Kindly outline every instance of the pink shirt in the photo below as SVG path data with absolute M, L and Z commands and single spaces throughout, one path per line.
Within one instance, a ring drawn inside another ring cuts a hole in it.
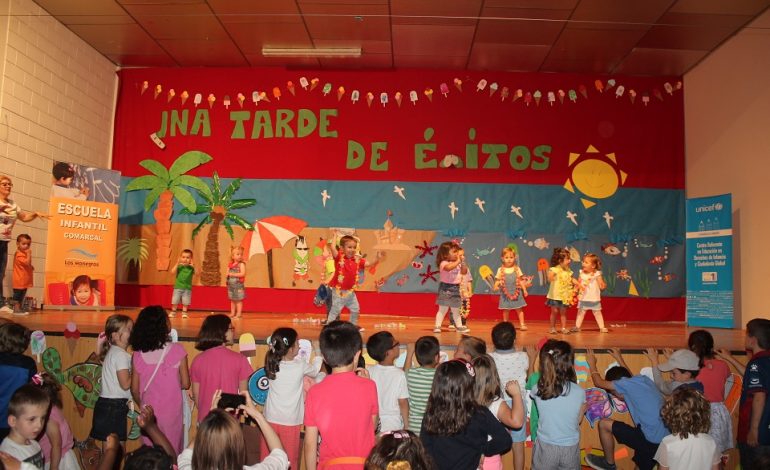
M 306 427 L 317 427 L 321 438 L 319 466 L 328 460 L 340 457 L 367 457 L 375 443 L 373 416 L 379 413 L 376 385 L 372 380 L 359 377 L 353 372 L 345 372 L 327 376 L 319 383 L 309 390 L 306 398 L 304 423 Z M 350 468 L 363 468 L 363 463 L 359 465 L 344 465 Z
M 451 262 L 447 261 L 442 261 L 440 264 L 440 282 L 451 284 L 460 284 L 462 279 L 460 264 L 458 264 L 456 268 L 447 271 L 443 268 Z
M 731 374 L 729 366 L 723 361 L 719 359 L 706 359 L 696 379 L 704 385 L 704 396 L 710 402 L 723 402 L 724 398 L 725 386 L 727 379 Z
M 247 380 L 253 371 L 251 366 L 245 356 L 233 351 L 222 345 L 203 351 L 194 358 L 190 370 L 192 383 L 199 384 L 199 388 L 196 405 L 199 411 L 198 416 L 198 422 L 202 421 L 208 413 L 213 395 L 217 389 L 221 389 L 223 393 L 238 393 L 239 382 Z M 202 412 L 199 410 L 207 410 Z
M 51 406 L 51 411 L 48 419 L 58 424 L 61 437 L 61 456 L 73 448 L 73 434 L 61 410 L 56 406 Z M 39 441 L 46 462 L 50 462 L 51 454 L 51 444 L 47 435 L 43 434 Z

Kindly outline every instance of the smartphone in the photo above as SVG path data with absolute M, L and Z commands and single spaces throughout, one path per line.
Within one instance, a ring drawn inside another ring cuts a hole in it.
M 237 409 L 239 405 L 245 405 L 246 403 L 245 397 L 241 395 L 228 393 L 222 393 L 219 401 L 217 407 L 221 409 L 226 409 L 230 408 Z

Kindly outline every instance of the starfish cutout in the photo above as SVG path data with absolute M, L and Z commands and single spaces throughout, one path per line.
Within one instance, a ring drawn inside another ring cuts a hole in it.
M 323 206 L 325 207 L 328 199 L 331 199 L 331 197 L 326 189 L 324 189 L 321 193 Z
M 423 244 L 422 246 L 418 245 L 415 245 L 415 248 L 421 251 L 419 258 L 423 258 L 426 256 L 433 256 L 433 252 L 439 247 L 437 246 L 430 246 L 426 240 L 423 240 Z
M 404 187 L 400 187 L 396 185 L 394 185 L 394 193 L 395 193 L 400 197 L 405 200 L 406 200 L 406 198 L 404 194 L 405 189 Z
M 429 279 L 435 282 L 437 281 L 436 276 L 437 275 L 438 275 L 440 271 L 436 270 L 437 271 L 432 271 L 431 265 L 429 263 L 426 267 L 426 271 L 423 273 L 419 273 L 419 275 L 422 279 L 421 281 L 421 285 L 426 283 Z

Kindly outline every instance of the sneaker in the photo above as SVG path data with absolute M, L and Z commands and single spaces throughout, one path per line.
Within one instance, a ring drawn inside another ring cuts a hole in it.
M 25 311 L 17 311 L 19 312 L 14 311 L 13 314 L 15 316 L 28 316 L 29 314 L 29 312 Z
M 328 324 L 328 319 L 324 319 L 323 320 L 322 319 L 320 323 L 323 327 L 324 326 Z
M 615 464 L 609 464 L 604 457 L 588 453 L 585 457 L 586 462 L 591 468 L 599 470 L 614 470 L 617 468 Z
M 607 333 L 610 331 L 606 328 L 601 328 L 600 331 L 600 333 Z
M 365 330 L 365 328 L 363 327 L 359 327 L 358 330 L 360 332 L 364 332 Z
M 2 306 L 4 307 L 0 307 L 0 312 L 3 313 L 9 314 L 13 313 L 13 309 L 7 305 Z
M 574 327 L 569 330 L 572 333 L 577 333 L 581 332 L 581 328 L 579 327 Z
M 562 328 L 561 331 L 561 333 L 566 335 L 570 334 L 570 330 L 569 330 L 566 328 Z
M 457 327 L 456 330 L 457 332 L 462 334 L 466 334 L 470 332 L 470 330 L 468 327 L 464 326 L 459 326 L 461 327 Z
M 451 331 L 456 329 L 456 328 L 454 324 L 450 324 L 448 327 L 449 330 Z
M 188 318 L 188 314 L 187 312 L 183 312 L 182 314 L 182 318 Z
M 557 330 L 554 328 L 550 328 L 550 331 L 549 329 L 548 333 L 553 335 L 557 334 Z
M 523 324 L 525 325 L 520 325 L 520 326 L 519 330 L 522 331 L 527 331 L 528 329 L 527 325 Z
M 176 314 L 175 312 L 170 312 L 168 315 L 169 318 L 174 318 Z
M 434 333 L 441 333 L 442 331 L 440 327 L 435 327 L 433 330 Z

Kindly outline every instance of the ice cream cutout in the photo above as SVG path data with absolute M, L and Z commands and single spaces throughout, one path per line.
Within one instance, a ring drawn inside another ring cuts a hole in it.
M 490 98 L 498 89 L 499 85 L 495 82 L 489 85 Z
M 663 96 L 660 90 L 656 88 L 654 89 L 653 90 L 653 94 L 655 97 L 661 101 L 663 101 Z
M 374 99 L 374 96 L 372 92 L 368 92 L 366 97 L 368 106 L 371 107 L 371 105 Z
M 383 91 L 380 95 L 380 101 L 383 107 L 384 108 L 388 102 L 388 94 L 384 92 Z
M 396 102 L 398 107 L 400 107 L 402 102 L 402 95 L 400 92 L 396 92 L 394 96 L 394 98 Z
M 424 95 L 432 102 L 432 98 L 434 91 L 430 88 L 426 88 L 424 91 Z
M 609 79 L 607 82 L 605 90 L 609 90 L 612 88 L 616 85 L 616 81 L 613 79 Z
M 548 102 L 552 107 L 556 100 L 556 96 L 555 93 L 551 91 L 547 93 L 547 98 Z
M 319 85 L 317 84 L 321 81 L 317 78 L 313 78 L 310 82 L 310 91 L 312 91 Z
M 650 97 L 648 92 L 644 92 L 642 95 L 642 101 L 645 106 L 647 106 L 648 105 L 650 101 Z
M 454 78 L 454 80 L 453 81 L 455 86 L 458 90 L 458 91 L 462 92 L 462 85 L 463 81 L 458 78 Z
M 636 103 L 635 102 L 635 99 L 637 95 L 637 92 L 633 89 L 632 88 L 629 92 L 629 98 L 632 104 Z
M 540 90 L 536 90 L 534 94 L 533 95 L 534 98 L 537 106 L 539 106 L 540 101 L 542 97 L 542 92 L 541 94 Z
M 223 100 L 223 104 L 227 110 L 228 109 L 231 104 L 231 100 L 229 95 L 225 95 Z
M 449 89 L 446 83 L 441 83 L 440 86 L 440 92 L 445 96 L 443 97 L 448 97 L 449 91 Z
M 560 101 L 560 105 L 564 103 L 564 99 L 566 95 L 565 91 L 561 89 L 557 92 Z
M 604 89 L 604 85 L 602 81 L 598 79 L 594 81 L 594 83 L 596 90 L 603 94 Z
M 203 98 L 201 93 L 196 93 L 194 97 L 194 104 L 197 109 L 197 107 L 198 105 L 202 103 Z
M 272 91 L 273 91 L 273 95 L 276 99 L 280 101 L 281 95 L 282 93 L 280 88 L 278 87 L 274 87 Z
M 207 101 L 210 109 L 212 108 L 216 100 L 216 98 L 214 94 L 209 94 L 207 98 Z
M 415 90 L 411 90 L 409 94 L 410 100 L 411 101 L 413 105 L 415 105 L 419 98 L 417 93 Z
M 30 343 L 31 353 L 36 357 L 36 361 L 40 362 L 42 355 L 46 348 L 46 338 L 44 332 L 40 330 L 36 330 L 31 333 L 30 339 Z
M 258 91 L 253 91 L 252 94 L 252 102 L 256 105 L 258 105 L 259 100 L 260 100 Z
M 239 352 L 246 357 L 251 365 L 251 358 L 256 355 L 256 341 L 252 333 L 243 333 L 239 338 L 238 345 L 239 343 Z
M 184 90 L 180 96 L 182 105 L 184 105 L 188 98 L 189 98 L 189 94 L 187 90 Z
M 588 98 L 587 89 L 583 84 L 579 85 L 578 90 L 585 99 L 587 99 Z
M 140 94 L 142 94 L 149 88 L 149 84 L 148 81 L 143 81 L 140 90 Z
M 154 92 L 154 98 L 152 99 L 157 99 L 157 98 L 162 92 L 162 87 L 159 83 L 158 85 L 156 85 Z
M 326 96 L 331 92 L 332 88 L 332 84 L 329 82 L 327 82 L 323 87 L 322 91 L 324 96 Z
M 527 92 L 524 97 L 524 101 L 527 107 L 530 105 L 533 99 L 532 93 L 531 92 Z
M 625 87 L 622 85 L 621 85 L 617 87 L 615 94 L 616 98 L 622 97 L 625 91 Z
M 287 90 L 293 95 L 291 96 L 296 96 L 296 92 L 295 87 L 292 81 L 288 81 L 287 84 Z
M 357 102 L 360 98 L 360 94 L 359 90 L 353 90 L 353 91 L 351 94 L 351 100 L 353 104 L 357 103 Z
M 259 93 L 259 101 L 263 101 L 270 102 L 269 98 L 267 97 L 267 93 L 263 91 L 262 91 L 260 92 Z
M 337 95 L 338 101 L 341 101 L 341 99 L 345 93 L 345 89 L 343 86 L 339 86 L 337 90 Z
M 245 101 L 245 97 L 242 93 L 238 93 L 237 98 L 238 103 L 241 109 L 242 108 Z
M 78 341 L 80 338 L 80 331 L 74 321 L 68 322 L 67 323 L 64 328 L 64 338 L 67 343 L 67 348 L 70 353 L 70 357 L 75 351 L 75 346 L 77 346 Z
M 171 101 L 175 96 L 175 91 L 173 88 L 169 90 L 167 94 L 167 103 L 170 103 Z
M 482 79 L 478 82 L 477 87 L 477 92 L 486 89 L 487 84 L 487 80 L 486 79 Z
M 578 102 L 577 101 L 577 94 L 575 90 L 574 89 L 570 89 L 568 93 L 569 99 L 574 103 Z
M 514 102 L 519 99 L 523 97 L 523 90 L 521 89 L 517 89 L 514 95 L 512 102 Z
M 300 78 L 300 83 L 301 87 L 305 90 L 307 90 L 309 85 L 307 78 L 303 76 L 303 77 Z
M 673 95 L 673 87 L 670 82 L 665 82 L 664 84 L 664 88 L 666 92 L 670 95 Z
M 510 92 L 509 88 L 504 86 L 501 92 L 501 101 L 503 101 L 509 96 Z

